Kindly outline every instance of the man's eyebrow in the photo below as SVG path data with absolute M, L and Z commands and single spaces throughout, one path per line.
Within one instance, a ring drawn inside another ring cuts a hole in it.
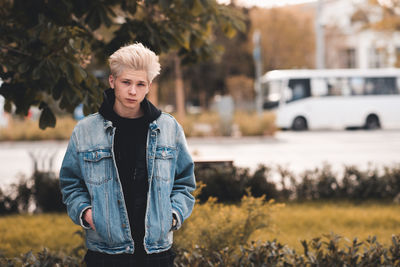
M 129 78 L 121 78 L 122 81 L 126 81 L 133 82 L 133 80 Z M 147 83 L 147 81 L 145 80 L 138 80 L 135 82 L 142 83 Z

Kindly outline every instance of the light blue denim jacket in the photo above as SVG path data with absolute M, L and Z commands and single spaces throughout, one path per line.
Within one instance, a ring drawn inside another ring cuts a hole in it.
M 113 148 L 115 129 L 110 121 L 106 120 L 100 114 L 95 113 L 80 121 L 73 131 L 60 171 L 60 184 L 63 200 L 67 207 L 68 214 L 75 223 L 82 226 L 86 232 L 86 244 L 88 249 L 110 254 L 129 253 L 134 253 L 134 242 L 131 235 L 131 231 L 121 185 L 118 175 Z M 193 161 L 189 153 L 183 131 L 181 127 L 172 116 L 162 113 L 157 119 L 149 124 L 147 143 L 147 165 L 149 189 L 147 199 L 147 206 L 145 218 L 145 228 L 144 247 L 147 253 L 156 253 L 168 250 L 172 246 L 173 234 L 171 227 L 173 213 L 177 214 L 178 224 L 175 229 L 179 229 L 183 222 L 191 214 L 195 201 L 191 193 L 195 188 L 194 166 Z M 82 213 L 91 206 L 95 231 L 85 225 L 82 220 Z

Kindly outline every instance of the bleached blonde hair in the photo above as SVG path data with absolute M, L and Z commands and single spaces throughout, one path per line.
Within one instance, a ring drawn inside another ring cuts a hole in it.
M 125 68 L 130 68 L 136 70 L 143 70 L 147 72 L 147 76 L 150 82 L 159 74 L 161 69 L 159 61 L 159 57 L 152 51 L 144 46 L 140 43 L 136 43 L 121 47 L 109 57 L 109 64 L 111 73 L 115 78 L 122 73 Z

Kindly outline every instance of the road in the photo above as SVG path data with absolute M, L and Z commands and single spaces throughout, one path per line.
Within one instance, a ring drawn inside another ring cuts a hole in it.
M 264 164 L 274 167 L 278 165 L 284 166 L 296 173 L 322 166 L 323 162 L 332 165 L 334 170 L 339 171 L 346 165 L 355 165 L 363 169 L 367 168 L 369 163 L 378 168 L 400 164 L 400 131 L 387 131 L 383 130 L 373 131 L 322 131 L 300 132 L 279 132 L 273 137 L 214 138 L 188 138 L 189 148 L 195 160 L 233 160 L 236 165 L 254 170 L 258 164 Z M 22 175 L 29 176 L 33 169 L 33 163 L 28 153 L 34 154 L 38 161 L 39 169 L 58 171 L 68 142 L 44 141 L 46 142 L 6 142 L 0 143 L 0 186 L 4 186 L 16 180 L 17 177 Z M 51 158 L 53 158 L 53 164 L 49 164 Z

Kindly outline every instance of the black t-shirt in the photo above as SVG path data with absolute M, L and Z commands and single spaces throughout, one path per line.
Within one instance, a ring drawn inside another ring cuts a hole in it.
M 146 160 L 146 149 L 148 126 L 148 121 L 147 123 L 144 116 L 136 119 L 130 119 L 124 118 L 120 117 L 112 123 L 116 126 L 116 132 L 114 138 L 114 148 L 115 158 L 122 187 L 133 239 L 135 243 L 135 252 L 139 252 L 139 249 L 144 251 L 143 244 L 145 224 L 144 226 L 147 197 L 148 187 Z

